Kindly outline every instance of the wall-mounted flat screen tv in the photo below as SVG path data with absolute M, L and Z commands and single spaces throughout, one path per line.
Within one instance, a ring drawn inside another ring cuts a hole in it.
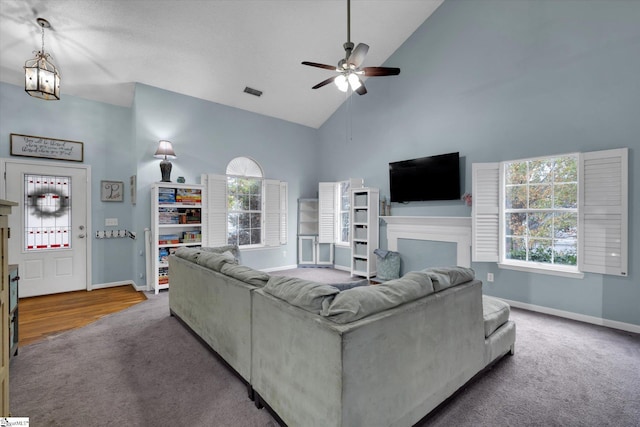
M 441 200 L 452 200 L 460 198 L 460 181 L 459 152 L 439 155 L 389 163 L 390 198 L 392 202 L 426 201 Z

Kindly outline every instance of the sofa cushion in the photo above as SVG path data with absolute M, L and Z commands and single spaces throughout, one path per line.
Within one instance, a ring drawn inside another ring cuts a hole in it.
M 411 272 L 400 278 L 377 285 L 357 287 L 338 293 L 329 306 L 322 310 L 321 314 L 334 322 L 344 324 L 360 319 L 372 314 L 380 312 L 423 297 L 434 292 L 433 284 L 429 276 L 423 272 Z
M 473 269 L 464 267 L 453 266 L 451 267 L 436 267 L 428 268 L 422 271 L 428 274 L 433 282 L 434 289 L 437 293 L 442 290 L 474 279 L 475 273 Z
M 323 308 L 323 305 L 327 306 L 333 296 L 341 292 L 335 287 L 327 284 L 319 283 L 298 278 L 283 276 L 272 276 L 265 287 L 264 291 L 291 304 L 313 313 L 319 314 Z
M 510 305 L 501 300 L 484 295 L 482 296 L 483 303 L 483 310 L 484 326 L 485 338 L 488 337 L 501 326 L 509 320 L 510 310 Z
M 227 251 L 222 253 L 208 252 L 201 252 L 196 261 L 198 264 L 216 271 L 221 271 L 222 266 L 226 263 L 237 264 L 238 262 L 231 252 Z
M 330 283 L 330 286 L 332 286 L 336 288 L 341 291 L 342 291 L 354 288 L 354 287 L 365 286 L 369 285 L 369 283 L 368 279 L 361 279 L 363 280 L 349 282 L 337 283 Z
M 269 274 L 259 271 L 247 266 L 236 264 L 224 263 L 220 270 L 221 273 L 252 285 L 257 286 L 264 286 L 269 279 Z
M 201 253 L 201 248 L 181 247 L 175 251 L 175 256 L 182 258 L 195 263 L 197 262 L 197 260 Z
M 240 253 L 239 252 L 239 247 L 236 245 L 222 245 L 224 246 L 214 247 L 201 247 L 200 249 L 204 252 L 222 253 L 226 252 L 230 252 L 236 259 L 239 258 Z

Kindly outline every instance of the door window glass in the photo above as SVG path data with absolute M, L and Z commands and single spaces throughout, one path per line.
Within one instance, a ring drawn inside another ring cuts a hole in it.
M 24 250 L 29 251 L 67 249 L 71 248 L 71 241 L 70 237 L 71 229 L 71 177 L 66 176 L 33 175 L 25 174 L 24 211 L 25 215 L 24 222 L 25 226 L 24 233 Z

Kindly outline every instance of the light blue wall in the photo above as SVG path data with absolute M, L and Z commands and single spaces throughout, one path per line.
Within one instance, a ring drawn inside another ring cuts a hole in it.
M 484 279 L 487 272 L 495 273 L 495 283 L 483 286 L 486 293 L 531 304 L 640 325 L 640 273 L 636 267 L 640 261 L 640 206 L 638 173 L 640 157 L 640 1 L 610 0 L 603 1 L 447 0 L 385 64 L 402 68 L 399 77 L 370 78 L 366 83 L 369 93 L 365 96 L 355 96 L 320 128 L 323 159 L 320 180 L 340 179 L 348 169 L 352 176 L 363 176 L 366 185 L 381 188 L 381 195 L 388 196 L 388 162 L 455 151 L 463 155 L 466 172 L 462 191 L 471 191 L 471 164 L 569 152 L 582 152 L 623 147 L 630 147 L 629 174 L 629 276 L 625 278 L 591 274 L 580 280 L 502 270 L 492 263 L 473 263 L 478 276 Z M 470 216 L 470 209 L 460 201 L 393 204 L 392 215 L 431 215 Z M 345 121 L 350 116 L 353 133 L 345 135 Z M 381 226 L 381 236 L 386 233 L 386 227 Z
M 0 83 L 0 157 L 9 157 L 9 133 L 18 133 L 84 142 L 84 164 L 92 166 L 92 230 L 113 229 L 127 229 L 137 233 L 138 239 L 92 239 L 92 281 L 94 285 L 130 280 L 141 286 L 146 285 L 144 254 L 144 230 L 150 227 L 150 191 L 152 183 L 160 180 L 159 160 L 152 157 L 161 138 L 172 141 L 178 158 L 173 161 L 172 181 L 183 175 L 188 183 L 199 183 L 202 172 L 224 174 L 228 162 L 236 156 L 249 156 L 262 166 L 267 178 L 287 181 L 289 186 L 289 221 L 288 244 L 276 249 L 245 250 L 242 254 L 242 262 L 259 269 L 296 265 L 296 238 L 297 198 L 317 194 L 318 154 L 317 131 L 307 127 L 139 84 L 135 88 L 135 100 L 132 108 L 119 107 L 65 95 L 58 102 L 45 102 L 27 96 L 21 87 Z M 100 180 L 125 181 L 125 203 L 100 202 Z M 137 174 L 137 203 L 132 207 L 129 190 L 129 178 Z M 105 218 L 119 218 L 119 227 L 104 227 Z
M 91 165 L 92 179 L 91 219 L 94 230 L 115 229 L 132 229 L 133 225 L 132 211 L 128 193 L 125 194 L 125 201 L 121 203 L 100 201 L 100 180 L 128 181 L 133 165 L 129 153 L 132 125 L 130 109 L 63 95 L 60 101 L 52 102 L 44 101 L 28 96 L 22 87 L 0 83 L 0 157 L 10 158 L 10 134 L 15 133 L 40 136 L 84 142 L 84 165 Z M 131 280 L 133 276 L 133 267 L 131 261 L 134 245 L 130 239 L 92 239 L 92 284 L 98 284 Z M 105 218 L 119 218 L 119 227 L 105 227 Z M 38 161 L 40 159 L 14 157 L 21 160 Z M 72 163 L 59 161 L 60 167 Z
M 179 176 L 184 176 L 187 183 L 199 183 L 201 173 L 224 174 L 229 161 L 238 156 L 251 157 L 261 165 L 266 177 L 288 182 L 289 200 L 288 212 L 289 222 L 288 245 L 272 249 L 242 250 L 241 258 L 244 264 L 260 269 L 296 265 L 296 239 L 297 199 L 317 192 L 318 156 L 317 131 L 307 127 L 144 85 L 137 83 L 134 104 L 134 118 L 135 136 L 133 145 L 138 168 L 138 186 L 139 200 L 135 210 L 138 230 L 150 227 L 150 191 L 152 183 L 160 180 L 159 160 L 153 158 L 159 139 L 166 139 L 171 141 L 177 156 L 172 162 L 173 166 L 171 177 L 173 182 Z M 144 263 L 141 257 L 136 264 L 137 276 L 144 272 Z M 143 242 L 139 242 L 139 249 L 143 249 Z
M 139 240 L 93 240 L 93 284 L 132 280 L 144 285 L 143 230 L 150 225 L 150 185 L 160 179 L 158 161 L 152 158 L 158 139 L 171 139 L 177 154 L 172 177 L 184 176 L 188 182 L 199 182 L 200 173 L 223 173 L 227 162 L 235 156 L 251 156 L 263 166 L 267 177 L 289 181 L 289 245 L 277 250 L 244 251 L 243 262 L 261 269 L 295 264 L 296 198 L 316 196 L 318 182 L 360 177 L 388 198 L 388 162 L 458 150 L 464 158 L 463 191 L 471 191 L 470 164 L 560 153 L 630 147 L 629 274 L 627 278 L 589 274 L 579 280 L 501 270 L 491 263 L 474 263 L 479 278 L 493 271 L 496 282 L 484 285 L 486 293 L 537 305 L 640 325 L 640 274 L 635 267 L 640 261 L 640 203 L 637 169 L 640 164 L 640 87 L 637 82 L 640 71 L 640 1 L 610 0 L 513 1 L 509 0 L 447 0 L 388 61 L 388 65 L 402 67 L 401 76 L 369 79 L 367 96 L 354 96 L 318 130 L 137 84 L 133 108 L 123 108 L 66 96 L 59 102 L 45 102 L 28 97 L 21 87 L 0 83 L 0 156 L 9 157 L 9 133 L 23 133 L 85 142 L 85 164 L 91 164 L 93 176 L 92 221 L 95 229 L 103 228 L 105 218 L 119 217 L 120 227 L 137 231 Z M 470 208 L 458 201 L 393 204 L 392 215 L 436 215 L 470 216 Z M 98 187 L 101 179 L 126 181 L 135 173 L 138 178 L 138 204 L 132 207 L 127 192 L 124 203 L 100 203 Z M 381 247 L 386 247 L 386 227 L 381 226 Z M 338 249 L 336 259 L 347 259 Z

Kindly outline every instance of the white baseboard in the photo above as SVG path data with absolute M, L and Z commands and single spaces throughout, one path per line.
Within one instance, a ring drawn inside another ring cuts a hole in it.
M 350 267 L 342 266 L 338 265 L 334 265 L 334 269 L 348 272 L 352 272 L 351 271 Z
M 283 266 L 271 268 L 263 269 L 260 271 L 267 272 L 281 271 L 286 270 L 293 269 L 297 268 L 297 265 L 290 265 L 288 266 Z
M 147 286 L 138 286 L 135 282 L 131 281 L 119 281 L 117 282 L 113 282 L 98 284 L 93 284 L 91 288 L 91 290 L 101 289 L 126 285 L 132 285 L 135 289 L 137 291 L 145 291 L 147 290 Z
M 528 310 L 570 319 L 592 324 L 613 328 L 635 333 L 640 333 L 640 325 L 631 324 L 587 315 L 540 306 L 506 299 L 500 298 L 511 306 Z

